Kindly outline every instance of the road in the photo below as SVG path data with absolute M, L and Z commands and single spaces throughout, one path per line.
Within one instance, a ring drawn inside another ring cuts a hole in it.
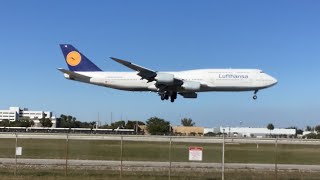
M 97 166 L 102 167 L 100 166 L 120 167 L 120 161 L 93 160 L 68 160 L 68 166 Z M 265 170 L 273 170 L 276 166 L 273 164 L 256 164 L 234 163 L 225 163 L 225 169 L 242 169 Z M 188 162 L 172 162 L 172 168 L 204 168 L 211 169 L 209 168 L 217 169 L 221 169 L 221 163 L 210 163 Z M 31 165 L 65 165 L 66 161 L 65 159 L 17 159 L 18 164 Z M 123 161 L 123 167 L 139 167 L 168 168 L 169 166 L 169 162 L 161 162 L 139 161 Z M 278 170 L 289 170 L 312 171 L 320 171 L 320 165 L 309 165 L 287 164 L 277 164 Z M 0 158 L 0 164 L 12 165 L 16 163 L 14 158 Z
M 68 134 L 68 139 L 77 140 L 121 140 L 121 135 L 107 135 L 85 134 Z M 210 137 L 196 137 L 172 136 L 172 142 L 181 142 L 204 143 L 222 143 L 222 138 Z M 277 139 L 267 138 L 226 138 L 225 141 L 227 143 L 237 143 L 241 144 L 245 143 L 262 144 L 274 144 Z M 142 136 L 128 135 L 124 135 L 122 140 L 129 141 L 143 141 L 164 142 L 169 142 L 171 136 Z M 30 139 L 67 139 L 67 134 L 47 134 L 25 133 L 19 133 L 17 138 Z M 286 138 L 282 138 L 277 140 L 278 144 L 293 144 L 316 145 L 320 145 L 320 140 L 292 139 Z M 1 133 L 0 138 L 16 138 L 15 134 L 11 133 Z

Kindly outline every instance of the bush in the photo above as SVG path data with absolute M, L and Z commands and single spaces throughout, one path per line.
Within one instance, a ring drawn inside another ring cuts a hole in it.
M 309 133 L 311 134 L 308 134 L 304 136 L 303 137 L 303 138 L 310 139 L 320 139 L 320 134 L 313 133 Z

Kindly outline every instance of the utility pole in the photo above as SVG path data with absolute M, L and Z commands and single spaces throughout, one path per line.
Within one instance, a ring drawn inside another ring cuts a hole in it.
M 97 121 L 96 128 L 97 130 L 100 123 L 100 118 L 99 113 L 98 111 L 98 116 Z
M 113 113 L 111 111 L 110 122 L 111 122 L 110 125 L 110 127 L 113 121 Z
M 135 132 L 136 130 L 136 135 L 138 135 L 138 121 L 136 121 L 136 125 Z

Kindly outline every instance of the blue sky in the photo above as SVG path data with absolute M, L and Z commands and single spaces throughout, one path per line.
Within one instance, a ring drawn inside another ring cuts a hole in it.
M 1 61 L 0 72 L 1 81 L 0 108 L 5 110 L 10 106 L 28 107 L 33 110 L 52 110 L 56 115 L 65 114 L 75 115 L 79 120 L 89 121 L 97 119 L 98 113 L 102 122 L 110 122 L 110 113 L 113 112 L 114 120 L 121 119 L 145 120 L 152 116 L 157 116 L 168 120 L 173 124 L 179 124 L 182 117 L 190 117 L 199 125 L 209 127 L 224 125 L 238 126 L 241 120 L 244 126 L 255 126 L 264 127 L 271 122 L 277 127 L 316 125 L 320 122 L 319 74 L 320 62 L 320 1 L 314 1 L 198 1 L 117 1 L 31 1 L 12 1 L 2 2 L 0 9 L 0 57 Z M 108 71 L 131 71 L 109 59 L 110 56 L 126 59 L 154 70 L 171 71 L 201 68 L 258 68 L 277 78 L 279 82 L 275 87 L 259 92 L 257 101 L 252 100 L 252 92 L 234 93 L 201 93 L 196 100 L 179 98 L 175 103 L 163 102 L 155 93 L 128 92 L 99 87 L 65 80 L 56 67 L 67 68 L 59 47 L 59 43 L 71 43 L 102 69 Z

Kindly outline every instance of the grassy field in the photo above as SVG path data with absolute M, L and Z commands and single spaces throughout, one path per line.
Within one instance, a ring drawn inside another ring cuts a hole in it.
M 94 140 L 69 140 L 68 145 L 68 159 L 109 160 L 120 160 L 120 141 Z M 225 151 L 225 162 L 230 163 L 275 163 L 275 146 L 272 144 L 260 144 L 258 148 L 256 144 L 226 144 Z M 169 151 L 169 144 L 166 142 L 143 142 L 123 141 L 123 160 L 134 161 L 168 161 Z M 65 159 L 66 140 L 60 140 L 26 139 L 18 139 L 18 146 L 23 147 L 23 155 L 18 158 L 30 158 L 43 159 L 47 158 L 54 159 Z M 277 156 L 277 162 L 280 164 L 320 164 L 320 145 L 278 145 Z M 203 162 L 221 162 L 221 144 L 189 143 L 172 143 L 172 161 L 181 162 L 188 162 L 188 146 L 203 146 Z M 0 139 L 0 158 L 13 158 L 14 156 L 15 139 Z
M 138 180 L 142 179 L 149 180 L 164 180 L 168 179 L 168 171 L 124 171 L 121 179 L 118 171 L 106 170 L 89 170 L 81 168 L 77 169 L 78 168 L 69 169 L 67 177 L 65 175 L 65 171 L 62 169 L 57 169 L 26 167 L 19 167 L 17 172 L 17 176 L 13 175 L 13 167 L 0 167 L 0 179 L 28 180 L 41 180 L 43 179 L 52 180 L 56 179 L 71 180 L 87 179 L 94 180 L 110 179 L 114 180 L 116 179 L 133 180 L 137 179 Z M 225 172 L 225 180 L 246 180 L 250 179 L 257 180 L 271 180 L 275 179 L 275 175 L 273 171 L 269 171 L 261 172 L 263 171 L 241 170 L 229 170 Z M 173 171 L 171 175 L 171 180 L 221 180 L 221 172 L 217 171 L 198 171 L 190 170 L 188 171 Z M 320 172 L 316 172 L 282 171 L 277 172 L 277 178 L 280 180 L 319 180 Z
M 28 179 L 32 180 L 49 179 L 64 179 L 68 180 L 79 179 L 119 179 L 119 171 L 117 166 L 112 169 L 104 169 L 93 167 L 69 167 L 68 176 L 65 176 L 64 166 L 50 166 L 22 165 L 18 165 L 17 177 L 13 177 L 14 165 L 0 165 L 0 179 Z M 120 141 L 98 140 L 69 140 L 68 145 L 68 159 L 113 160 L 120 160 Z M 259 144 L 258 149 L 256 144 L 226 144 L 225 151 L 225 162 L 230 163 L 275 163 L 275 148 L 274 144 Z M 169 153 L 169 142 L 143 142 L 123 141 L 123 160 L 132 161 L 168 161 Z M 18 146 L 23 147 L 23 155 L 18 158 L 53 159 L 65 159 L 66 140 L 18 139 Z M 277 162 L 281 164 L 320 164 L 320 145 L 278 145 L 277 154 Z M 172 155 L 172 161 L 181 162 L 188 162 L 188 146 L 203 146 L 203 162 L 221 162 L 221 156 L 222 144 L 192 143 L 178 143 L 174 142 L 171 149 Z M 221 179 L 221 172 L 216 169 L 208 170 L 189 168 L 183 170 L 175 169 L 172 170 L 172 179 Z M 273 171 L 256 171 L 248 169 L 240 170 L 227 170 L 225 174 L 226 179 L 267 179 L 275 179 L 275 175 Z M 124 169 L 122 179 L 144 179 L 148 180 L 159 179 L 168 179 L 168 169 L 165 168 L 156 170 L 144 171 Z M 304 172 L 296 170 L 289 171 L 278 171 L 278 179 L 319 179 L 320 172 Z M 0 158 L 14 158 L 15 139 L 0 139 Z

